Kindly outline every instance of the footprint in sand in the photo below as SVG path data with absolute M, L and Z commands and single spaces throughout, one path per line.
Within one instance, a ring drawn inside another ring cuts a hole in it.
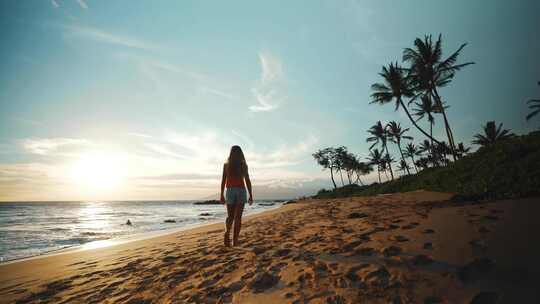
M 482 226 L 482 228 L 481 226 L 478 230 L 478 232 L 483 233 L 487 233 L 491 231 L 487 228 Z
M 425 266 L 430 264 L 433 263 L 433 259 L 432 258 L 428 256 L 423 254 L 421 254 L 414 256 L 411 260 L 412 264 L 416 266 Z
M 432 229 L 426 229 L 422 232 L 425 234 L 432 234 L 436 232 Z
M 494 304 L 498 302 L 498 298 L 499 298 L 498 294 L 495 292 L 480 292 L 474 296 L 470 303 L 473 304 Z
M 491 260 L 487 258 L 479 258 L 481 259 L 476 259 L 467 264 L 459 269 L 457 274 L 461 281 L 466 283 L 474 281 L 484 277 L 493 271 L 495 267 L 495 263 Z
M 433 244 L 430 242 L 425 242 L 423 246 L 423 248 L 429 250 L 433 249 Z
M 384 256 L 389 257 L 398 255 L 402 253 L 402 248 L 397 246 L 390 246 L 383 249 L 382 252 Z
M 405 242 L 410 240 L 406 237 L 401 235 L 397 235 L 390 238 L 392 239 L 392 240 L 400 242 Z
M 355 254 L 363 256 L 371 256 L 375 254 L 375 249 L 374 249 L 370 247 L 360 247 L 362 248 L 357 248 L 355 251 L 354 250 Z

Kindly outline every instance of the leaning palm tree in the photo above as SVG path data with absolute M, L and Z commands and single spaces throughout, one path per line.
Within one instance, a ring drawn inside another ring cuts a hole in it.
M 410 167 L 407 162 L 403 159 L 402 159 L 399 164 L 398 169 L 404 173 L 406 172 L 408 176 L 409 174 L 410 176 L 409 169 Z
M 369 147 L 370 151 L 375 145 L 380 144 L 383 151 L 385 151 L 389 155 L 387 143 L 389 135 L 386 129 L 379 120 L 376 124 L 371 127 L 368 131 L 372 136 L 369 137 L 365 140 L 368 142 L 375 142 Z M 389 167 L 392 180 L 394 179 L 393 171 L 391 165 L 389 163 Z
M 419 156 L 421 152 L 419 150 L 414 144 L 410 142 L 405 147 L 405 151 L 404 153 L 405 157 L 409 157 L 411 160 L 414 166 L 416 173 L 418 173 L 418 169 L 416 165 L 415 156 Z
M 404 110 L 409 119 L 418 130 L 430 139 L 438 143 L 433 137 L 422 129 L 412 117 L 403 101 L 403 97 L 413 97 L 413 92 L 410 80 L 406 74 L 406 70 L 398 66 L 398 63 L 390 63 L 387 67 L 383 65 L 382 72 L 378 74 L 383 78 L 384 82 L 382 83 L 376 83 L 371 86 L 371 88 L 374 92 L 370 95 L 372 99 L 370 103 L 386 104 L 394 101 L 396 112 L 400 107 Z
M 357 161 L 355 165 L 356 182 L 358 182 L 362 185 L 364 185 L 364 184 L 361 179 L 361 176 L 366 175 L 372 172 L 373 170 L 372 164 L 368 163 Z
M 394 122 L 396 121 L 392 121 L 388 123 L 386 127 L 388 131 L 388 135 L 390 136 L 390 140 L 397 144 L 401 157 L 401 160 L 406 162 L 401 147 L 401 140 L 404 139 L 412 140 L 413 138 L 410 136 L 405 135 L 405 133 L 409 131 L 409 128 L 402 129 L 400 123 Z M 409 168 L 405 167 L 407 171 L 407 174 L 411 175 L 410 174 Z
M 418 120 L 419 120 L 425 117 L 426 115 L 430 126 L 430 133 L 431 139 L 433 136 L 433 127 L 435 123 L 435 118 L 433 114 L 437 113 L 441 113 L 438 106 L 433 102 L 429 95 L 425 95 L 421 97 L 421 102 L 414 103 L 416 106 L 414 115 L 418 116 Z M 433 141 L 431 141 L 431 146 L 434 146 Z
M 527 101 L 527 104 L 529 104 L 529 109 L 532 110 L 526 117 L 527 122 L 530 119 L 540 113 L 540 99 L 531 99 Z M 538 82 L 538 85 L 540 85 L 540 82 Z
M 479 133 L 473 136 L 476 139 L 471 142 L 473 143 L 484 147 L 492 145 L 497 142 L 514 137 L 516 135 L 512 133 L 510 129 L 502 129 L 502 124 L 501 122 L 497 128 L 495 121 L 488 121 L 483 128 L 484 134 Z
M 394 158 L 392 158 L 390 154 L 386 153 L 381 162 L 381 164 L 382 168 L 386 175 L 387 168 L 390 168 L 390 171 L 392 167 L 392 163 L 395 162 Z M 387 179 L 388 181 L 388 177 L 387 175 Z M 393 178 L 392 179 L 393 181 Z
M 455 148 L 454 141 L 448 118 L 443 107 L 443 103 L 441 98 L 437 89 L 448 85 L 459 70 L 467 66 L 475 63 L 469 62 L 461 64 L 456 64 L 457 59 L 461 51 L 467 44 L 462 44 L 455 52 L 445 59 L 442 58 L 442 40 L 440 35 L 434 44 L 431 35 L 426 35 L 423 40 L 419 38 L 415 39 L 414 44 L 415 48 L 406 48 L 403 53 L 403 61 L 411 63 L 411 66 L 409 71 L 413 82 L 414 90 L 418 94 L 427 95 L 433 97 L 436 104 L 440 109 L 444 119 L 445 128 L 447 135 L 449 144 L 453 155 Z M 454 154 L 454 160 L 456 159 Z
M 382 167 L 383 154 L 376 148 L 372 150 L 371 150 L 368 158 L 369 164 L 370 164 L 377 167 L 378 177 L 379 183 L 381 183 L 381 175 L 380 175 Z

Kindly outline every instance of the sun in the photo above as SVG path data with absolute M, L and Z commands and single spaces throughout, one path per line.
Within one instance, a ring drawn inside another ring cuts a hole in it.
M 89 153 L 80 156 L 71 166 L 71 177 L 73 182 L 82 188 L 92 190 L 108 190 L 113 189 L 119 185 L 124 177 L 124 173 L 121 166 L 121 162 L 117 157 L 103 153 Z

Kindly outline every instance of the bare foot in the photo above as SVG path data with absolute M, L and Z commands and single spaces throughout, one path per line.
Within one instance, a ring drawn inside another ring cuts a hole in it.
M 231 246 L 230 242 L 230 238 L 229 233 L 225 233 L 224 238 L 224 244 L 226 247 L 230 247 Z

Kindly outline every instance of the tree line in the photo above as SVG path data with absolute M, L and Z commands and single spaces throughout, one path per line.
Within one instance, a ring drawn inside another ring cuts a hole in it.
M 467 44 L 463 44 L 448 57 L 443 58 L 441 34 L 434 42 L 431 35 L 426 35 L 423 39 L 417 38 L 412 48 L 405 48 L 402 55 L 404 66 L 394 62 L 382 67 L 380 74 L 382 82 L 373 84 L 370 104 L 393 104 L 395 111 L 403 110 L 411 123 L 424 137 L 417 146 L 413 141 L 413 137 L 406 134 L 411 130 L 403 127 L 394 120 L 384 124 L 379 120 L 367 130 L 368 135 L 365 142 L 372 143 L 369 149 L 369 156 L 363 162 L 361 157 L 349 152 L 345 146 L 324 148 L 312 154 L 318 164 L 329 171 L 334 188 L 338 187 L 334 175 L 338 174 L 342 185 L 356 183 L 363 184 L 361 177 L 377 170 L 379 183 L 382 182 L 381 174 L 385 175 L 387 180 L 394 180 L 394 166 L 396 160 L 388 150 L 389 143 L 394 144 L 398 151 L 397 170 L 407 175 L 432 167 L 446 166 L 469 153 L 471 148 L 461 143 L 456 143 L 447 113 L 450 106 L 440 93 L 440 88 L 448 86 L 461 69 L 474 64 L 475 62 L 457 63 L 458 57 Z M 475 134 L 472 144 L 487 147 L 498 141 L 515 136 L 510 130 L 503 128 L 502 123 L 497 125 L 494 121 L 489 121 L 483 127 L 483 133 Z M 531 99 L 526 102 L 532 111 L 525 119 L 529 120 L 540 112 L 540 99 Z M 446 136 L 444 140 L 433 137 L 433 127 L 438 119 L 442 121 Z M 430 130 L 425 130 L 417 123 L 423 119 L 427 120 Z

